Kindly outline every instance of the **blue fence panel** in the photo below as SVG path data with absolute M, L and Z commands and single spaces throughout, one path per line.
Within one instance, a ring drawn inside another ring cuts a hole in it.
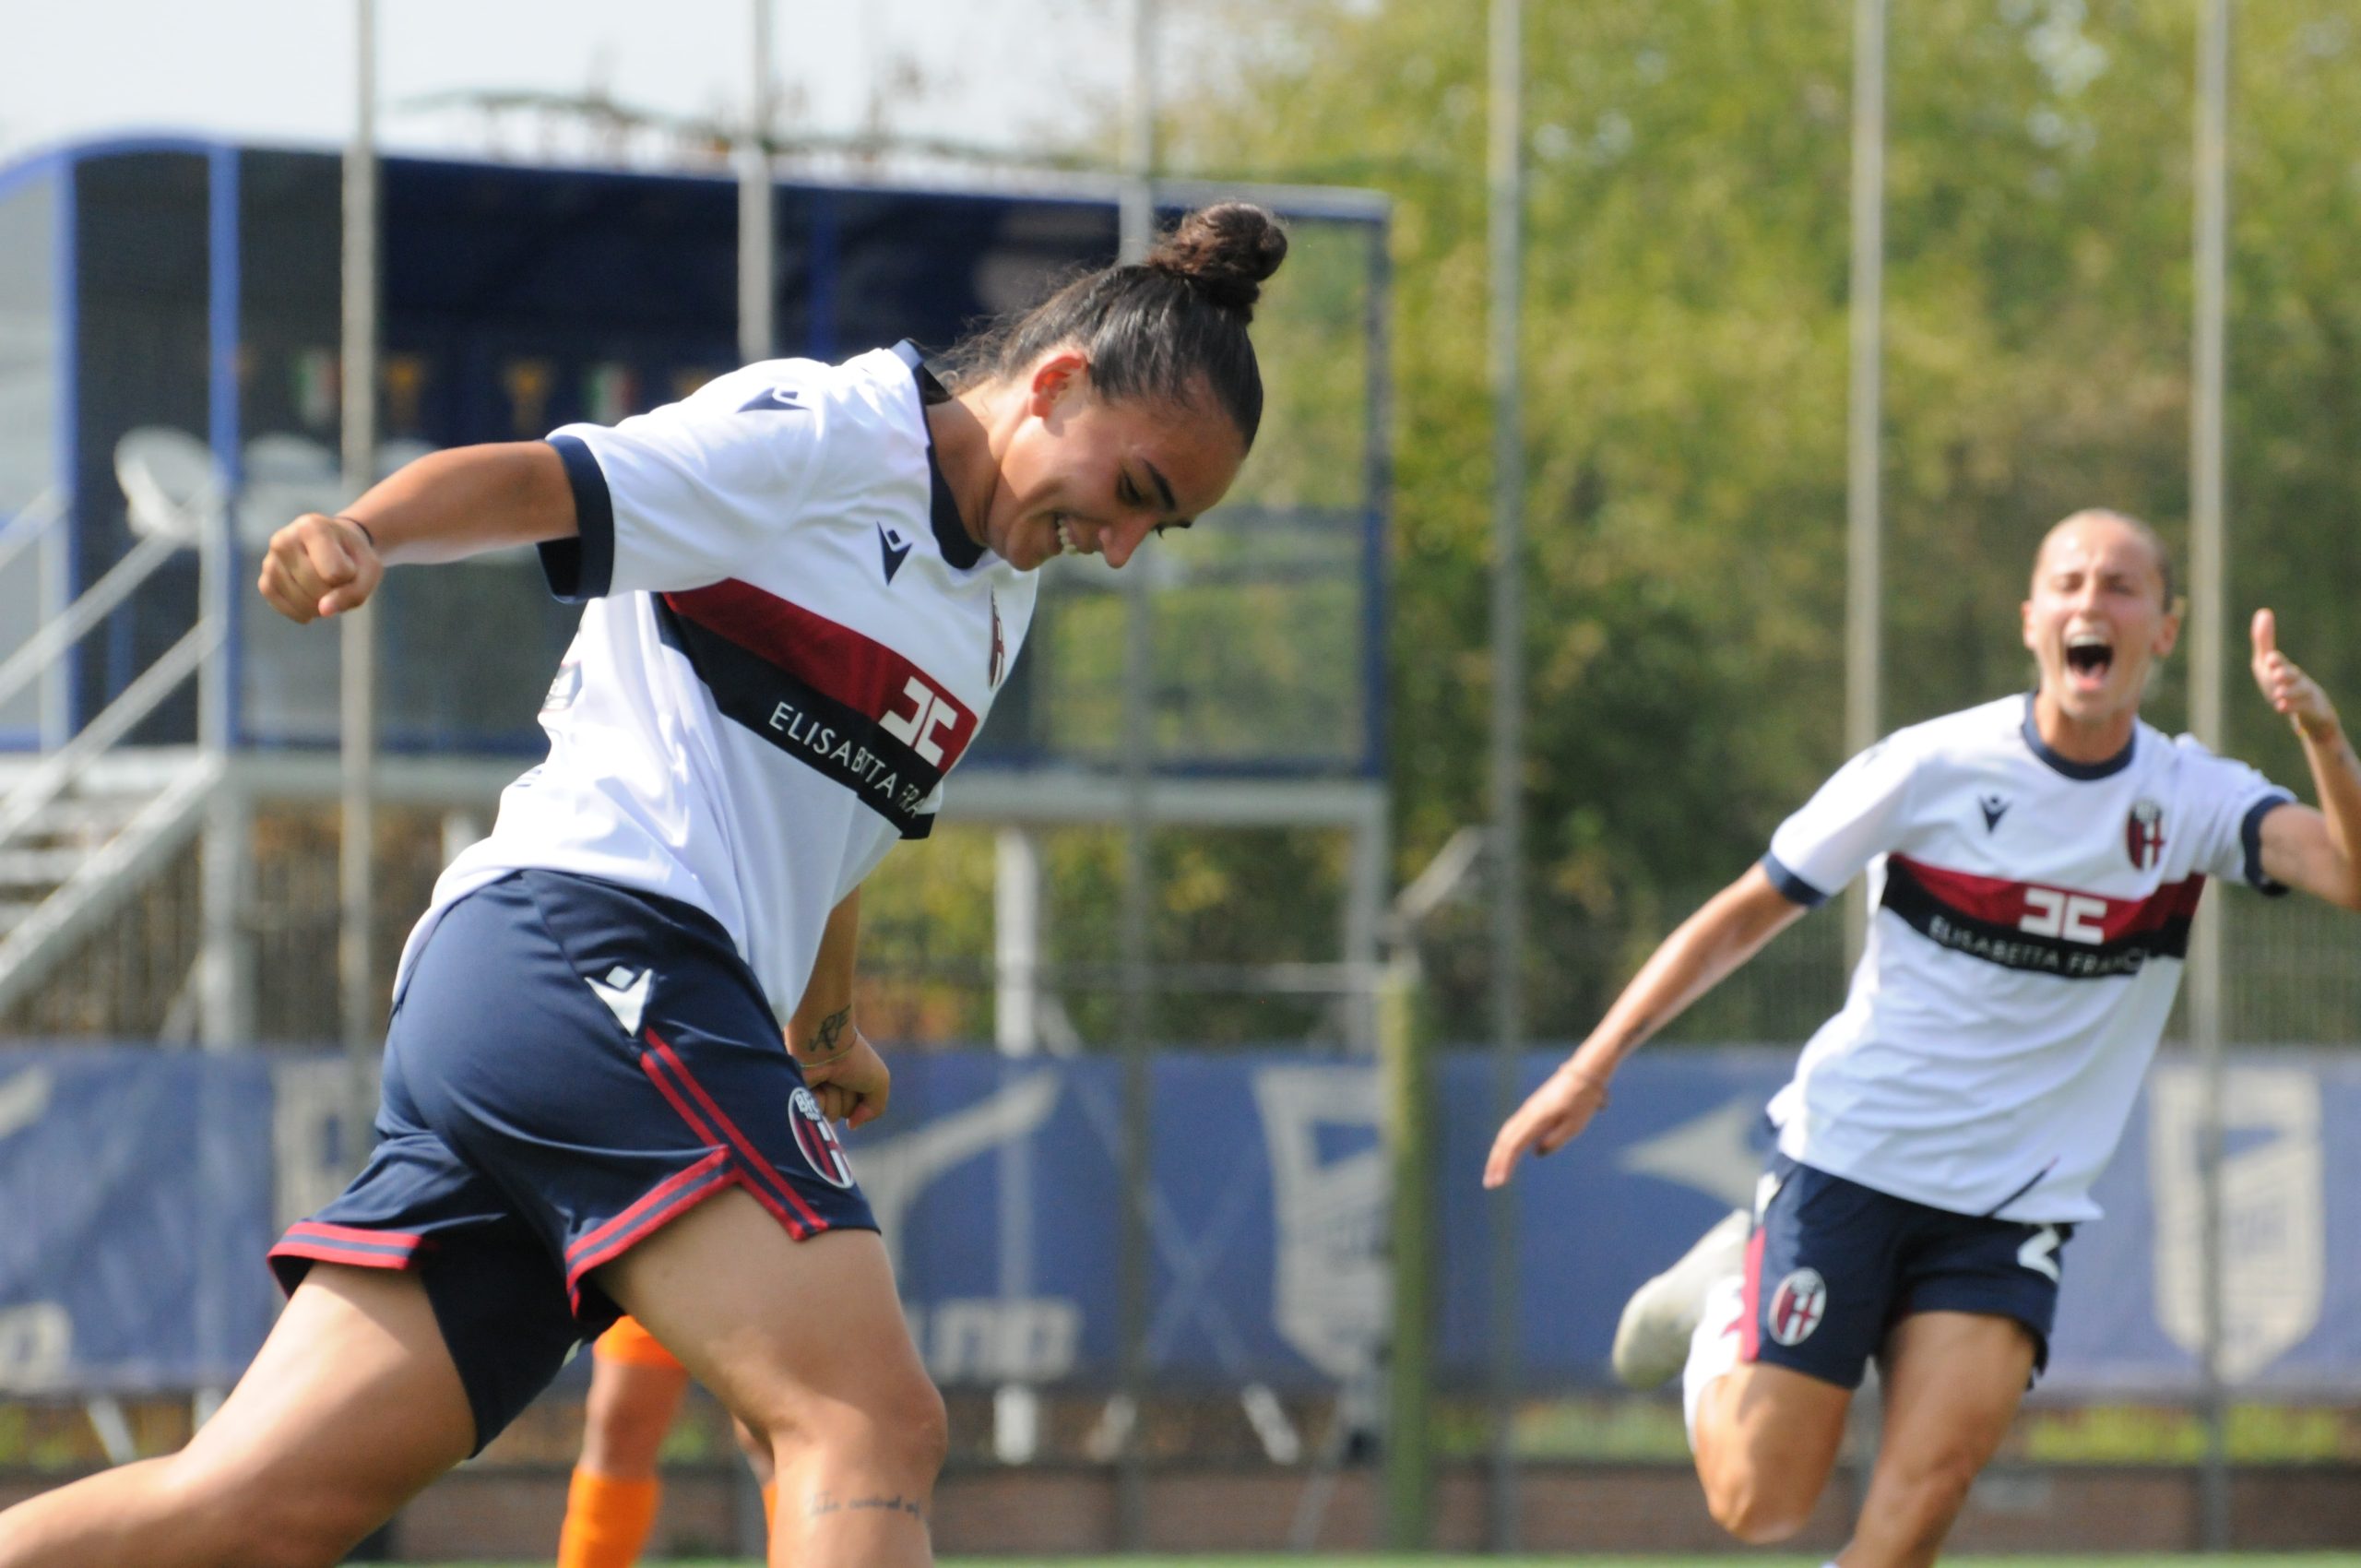
M 243 1367 L 271 1320 L 276 1296 L 257 1264 L 271 1237 L 272 1139 L 269 1072 L 263 1059 L 79 1049 L 13 1052 L 0 1060 L 0 1388 L 120 1389 L 226 1384 Z
M 332 1195 L 347 1165 L 342 1066 L 335 1060 L 78 1049 L 14 1051 L 0 1059 L 0 1389 L 181 1388 L 226 1382 L 259 1345 L 278 1302 L 260 1257 L 279 1227 Z M 1169 1053 L 1150 1066 L 1149 1361 L 1164 1385 L 1321 1385 L 1367 1373 L 1376 1363 L 1387 1302 L 1387 1183 L 1375 1068 L 1300 1052 Z M 946 1384 L 1111 1383 L 1119 1369 L 1122 1072 L 1116 1062 L 961 1054 L 902 1056 L 892 1116 L 849 1140 L 855 1169 L 885 1226 L 917 1341 Z M 1732 1050 L 1663 1052 L 1625 1068 L 1611 1108 L 1582 1139 L 1520 1172 L 1514 1206 L 1521 1260 L 1521 1379 L 1535 1389 L 1597 1384 L 1620 1302 L 1720 1214 L 1749 1200 L 1764 1148 L 1761 1108 L 1788 1070 L 1787 1052 Z M 2361 1391 L 2361 1060 L 2251 1052 L 2232 1068 L 2226 1096 L 2227 1372 L 2244 1388 L 2299 1396 Z M 2108 1213 L 2070 1241 L 2049 1386 L 2070 1394 L 2189 1392 L 2201 1325 L 2197 1140 L 2203 1086 L 2191 1063 L 2168 1059 L 2154 1071 L 2097 1195 Z M 1503 1207 L 1476 1179 L 1494 1128 L 1488 1060 L 1453 1052 L 1439 1061 L 1442 1376 L 1465 1387 L 1488 1375 L 1488 1230 Z M 1536 1051 L 1522 1075 L 1528 1089 L 1556 1059 Z

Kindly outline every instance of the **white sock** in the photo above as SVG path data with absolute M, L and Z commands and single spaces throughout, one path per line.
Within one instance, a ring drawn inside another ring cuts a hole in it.
M 1706 1388 L 1737 1365 L 1741 1347 L 1740 1321 L 1744 1309 L 1744 1283 L 1741 1276 L 1734 1274 L 1718 1278 L 1707 1289 L 1703 1310 L 1692 1336 L 1689 1357 L 1683 1372 L 1683 1398 L 1685 1425 L 1692 1453 L 1695 1447 L 1698 1415 Z

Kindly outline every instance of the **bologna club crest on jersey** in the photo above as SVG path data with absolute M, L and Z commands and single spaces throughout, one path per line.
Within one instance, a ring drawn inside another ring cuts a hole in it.
M 1821 1276 L 1814 1269 L 1807 1267 L 1794 1270 L 1782 1279 L 1773 1295 L 1767 1311 L 1765 1327 L 1771 1337 L 1783 1346 L 1794 1347 L 1809 1337 L 1820 1324 L 1827 1308 L 1827 1289 Z
M 2143 798 L 2134 802 L 2127 819 L 2125 832 L 2126 850 L 2134 869 L 2147 870 L 2157 862 L 2165 841 L 2162 826 L 2163 808 L 2153 800 Z
M 791 1096 L 789 1105 L 791 1128 L 800 1150 L 817 1175 L 836 1187 L 848 1189 L 853 1185 L 852 1172 L 835 1127 L 824 1115 L 810 1089 L 798 1087 Z

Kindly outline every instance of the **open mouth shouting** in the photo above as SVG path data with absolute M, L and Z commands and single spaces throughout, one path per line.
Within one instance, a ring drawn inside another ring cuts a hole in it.
M 2084 693 L 2094 693 L 2104 689 L 2115 660 L 2113 642 L 2103 634 L 2094 631 L 2076 631 L 2069 634 L 2066 640 L 2065 661 L 2068 683 L 2072 689 Z

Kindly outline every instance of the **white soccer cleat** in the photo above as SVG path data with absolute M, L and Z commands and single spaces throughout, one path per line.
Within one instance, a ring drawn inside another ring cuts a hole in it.
M 1740 1273 L 1752 1223 L 1749 1211 L 1733 1210 L 1703 1235 L 1679 1261 L 1643 1284 L 1629 1300 L 1619 1321 L 1610 1356 L 1611 1368 L 1619 1382 L 1637 1390 L 1660 1386 L 1682 1370 L 1710 1289 L 1718 1280 Z

